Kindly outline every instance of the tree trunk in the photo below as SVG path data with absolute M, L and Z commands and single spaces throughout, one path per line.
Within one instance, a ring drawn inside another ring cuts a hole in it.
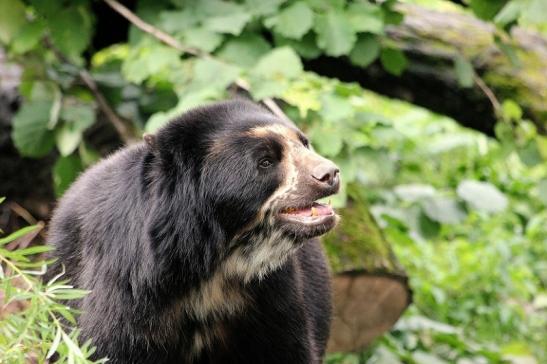
M 472 62 L 476 72 L 499 100 L 511 98 L 524 108 L 526 116 L 532 119 L 542 133 L 547 133 L 547 41 L 537 34 L 518 28 L 513 29 L 510 41 L 518 60 L 516 66 L 494 41 L 495 35 L 499 33 L 494 26 L 462 12 L 438 12 L 415 5 L 405 4 L 399 8 L 406 15 L 402 24 L 388 28 L 387 33 L 390 40 L 403 50 L 408 60 L 408 65 L 401 77 L 386 73 L 378 62 L 365 69 L 350 65 L 348 59 L 323 57 L 305 63 L 308 69 L 329 77 L 336 77 L 344 81 L 357 81 L 366 88 L 388 96 L 402 99 L 451 117 L 464 125 L 492 135 L 496 117 L 492 102 L 476 82 L 471 88 L 462 88 L 458 84 L 454 67 L 455 57 L 461 56 Z
M 376 338 L 388 330 L 397 320 L 411 301 L 411 293 L 405 272 L 399 264 L 390 247 L 374 219 L 370 214 L 364 198 L 354 197 L 362 195 L 357 185 L 352 187 L 354 199 L 344 208 L 339 211 L 342 221 L 336 229 L 325 237 L 323 241 L 334 275 L 333 281 L 334 299 L 334 313 L 330 340 L 328 346 L 328 351 L 357 351 L 367 346 Z

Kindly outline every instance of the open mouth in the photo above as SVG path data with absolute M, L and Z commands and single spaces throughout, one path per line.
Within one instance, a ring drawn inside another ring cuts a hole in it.
M 329 231 L 336 225 L 337 217 L 332 207 L 330 206 L 330 202 L 326 204 L 314 202 L 310 205 L 298 207 L 289 207 L 282 210 L 278 213 L 279 222 L 281 222 L 285 230 L 290 232 L 296 236 L 299 236 L 303 238 L 309 238 L 321 235 Z
M 313 202 L 313 204 L 309 206 L 296 208 L 295 207 L 291 207 L 283 209 L 280 213 L 283 217 L 291 219 L 298 221 L 306 222 L 307 221 L 311 222 L 322 218 L 326 216 L 334 216 L 334 211 L 330 204 L 324 204 L 316 202 Z

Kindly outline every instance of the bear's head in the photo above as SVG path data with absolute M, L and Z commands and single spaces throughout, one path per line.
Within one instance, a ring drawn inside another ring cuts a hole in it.
M 210 256 L 211 261 L 224 262 L 225 269 L 244 276 L 248 280 L 265 274 L 281 264 L 307 240 L 325 233 L 334 227 L 338 219 L 331 206 L 316 201 L 338 192 L 340 183 L 339 170 L 335 164 L 314 152 L 304 134 L 293 124 L 274 115 L 258 105 L 245 101 L 230 101 L 192 110 L 173 121 L 159 131 L 152 144 L 161 163 L 161 184 L 165 203 L 172 208 L 159 207 L 165 212 L 178 217 L 179 238 L 185 234 L 190 241 L 184 243 L 201 247 L 200 254 Z

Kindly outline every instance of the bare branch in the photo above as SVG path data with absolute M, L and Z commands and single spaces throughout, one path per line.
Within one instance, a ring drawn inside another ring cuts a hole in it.
M 160 41 L 169 46 L 182 52 L 198 57 L 213 58 L 212 55 L 196 48 L 190 47 L 186 47 L 175 38 L 150 24 L 144 21 L 129 9 L 116 0 L 104 0 L 111 8 L 137 27 L 146 33 L 151 35 Z M 288 118 L 281 108 L 276 104 L 274 100 L 270 98 L 262 99 L 263 103 L 272 113 L 281 118 L 288 119 Z M 244 80 L 239 79 L 234 82 L 238 87 L 246 91 L 249 91 L 249 87 Z
M 93 94 L 100 108 L 105 115 L 114 127 L 124 142 L 129 143 L 134 142 L 136 139 L 128 125 L 129 123 L 120 117 L 113 109 L 100 91 L 97 84 L 88 71 L 84 69 L 79 71 L 79 76 L 84 83 Z
M 51 43 L 49 39 L 45 38 L 44 42 L 47 47 L 52 50 L 56 57 L 63 62 L 71 65 L 78 69 L 78 76 L 85 85 L 92 93 L 97 102 L 99 108 L 105 115 L 116 130 L 121 139 L 126 143 L 130 143 L 136 141 L 136 139 L 130 127 L 130 122 L 122 118 L 115 112 L 101 92 L 97 84 L 87 69 L 82 69 L 75 65 L 61 52 Z
M 197 56 L 207 56 L 208 54 L 196 48 L 191 47 L 187 47 L 180 43 L 177 39 L 148 23 L 143 20 L 122 4 L 115 0 L 104 0 L 110 7 L 138 28 L 156 38 L 167 45 L 176 49 L 182 52 Z
M 483 92 L 489 100 L 491 103 L 493 107 L 494 112 L 499 118 L 501 115 L 501 106 L 499 101 L 493 92 L 478 75 L 474 75 L 474 80 L 477 85 Z

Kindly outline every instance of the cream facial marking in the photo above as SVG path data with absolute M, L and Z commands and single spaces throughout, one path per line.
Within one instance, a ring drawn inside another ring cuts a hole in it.
M 282 136 L 284 147 L 284 160 L 282 161 L 283 177 L 283 181 L 274 194 L 266 201 L 261 210 L 261 215 L 264 216 L 267 211 L 273 209 L 281 199 L 296 191 L 297 184 L 299 177 L 299 154 L 306 150 L 302 145 L 296 132 L 290 128 L 277 124 L 251 129 L 251 134 L 257 136 L 265 136 L 272 133 Z
M 259 137 L 263 137 L 273 133 L 277 134 L 281 136 L 285 139 L 292 139 L 296 141 L 298 140 L 298 136 L 294 130 L 290 128 L 280 124 L 274 124 L 270 125 L 257 127 L 250 129 L 248 133 L 252 136 Z

